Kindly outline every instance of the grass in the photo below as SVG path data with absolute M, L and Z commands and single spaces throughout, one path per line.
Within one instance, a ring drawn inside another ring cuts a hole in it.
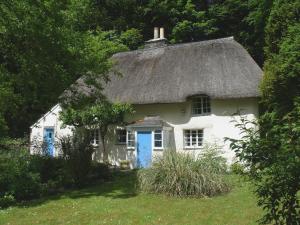
M 159 195 L 137 193 L 135 190 L 136 172 L 132 171 L 130 172 L 122 172 L 115 175 L 112 182 L 99 184 L 92 187 L 80 190 L 66 192 L 64 194 L 30 202 L 26 204 L 12 207 L 4 210 L 0 210 L 0 224 L 20 225 L 47 224 L 121 224 L 129 225 L 132 224 L 167 224 L 173 225 L 178 224 L 190 225 L 194 224 L 213 225 L 251 225 L 256 223 L 263 211 L 257 207 L 255 198 L 251 192 L 251 184 L 234 177 L 236 185 L 231 192 L 225 195 L 209 198 L 200 199 L 192 198 L 178 198 Z

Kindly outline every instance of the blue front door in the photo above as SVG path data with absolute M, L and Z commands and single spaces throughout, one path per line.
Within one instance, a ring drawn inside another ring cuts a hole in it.
M 140 167 L 146 168 L 150 166 L 151 165 L 152 155 L 152 148 L 151 131 L 138 131 L 137 134 L 137 166 Z
M 52 128 L 45 128 L 44 136 L 44 140 L 46 147 L 45 145 L 46 154 L 52 156 L 54 156 L 54 129 Z

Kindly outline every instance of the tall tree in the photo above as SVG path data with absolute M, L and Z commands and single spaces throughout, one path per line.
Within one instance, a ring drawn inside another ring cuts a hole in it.
M 267 224 L 280 224 L 295 225 L 300 224 L 300 201 L 299 197 L 300 185 L 300 76 L 300 2 L 297 0 L 275 0 L 272 5 L 264 32 L 266 37 L 264 75 L 262 86 L 262 105 L 264 109 L 264 113 L 260 117 L 258 123 L 259 131 L 249 129 L 243 124 L 238 124 L 246 134 L 242 140 L 233 140 L 232 145 L 240 159 L 246 162 L 250 169 L 250 176 L 256 184 L 256 193 L 259 199 L 259 205 L 263 206 L 266 212 L 261 222 Z
M 114 52 L 119 51 L 121 45 L 115 44 L 110 40 L 106 34 L 98 30 L 91 31 L 83 30 L 80 23 L 82 14 L 80 12 L 89 12 L 89 1 L 63 0 L 65 1 L 45 0 L 41 1 L 29 0 L 12 0 L 10 1 L 1 1 L 0 6 L 0 60 L 1 100 L 10 91 L 9 95 L 18 100 L 6 101 L 5 106 L 6 110 L 1 109 L 1 124 L 6 124 L 9 129 L 8 131 L 10 136 L 15 137 L 22 136 L 28 132 L 29 127 L 41 114 L 46 112 L 56 101 L 61 92 L 83 74 L 102 74 L 108 69 L 110 64 L 107 60 Z M 3 99 L 1 103 L 4 104 Z

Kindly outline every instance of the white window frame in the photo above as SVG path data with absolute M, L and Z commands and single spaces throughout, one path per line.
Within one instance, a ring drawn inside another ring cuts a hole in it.
M 191 112 L 193 116 L 204 115 L 210 115 L 211 113 L 211 101 L 209 97 L 204 95 L 202 96 L 196 96 L 192 98 L 191 111 Z M 198 104 L 200 105 L 200 109 L 199 107 L 195 107 L 196 104 Z M 204 112 L 204 109 L 206 109 L 206 112 Z M 201 112 L 195 112 L 199 110 Z
M 100 140 L 100 130 L 98 129 L 91 129 L 90 131 L 91 133 L 91 137 L 92 135 L 91 141 L 90 143 L 94 146 L 99 146 Z
M 116 140 L 116 145 L 127 145 L 127 139 L 128 139 L 127 135 L 127 131 L 126 130 L 121 128 L 117 128 L 116 130 L 115 128 Z M 117 133 L 121 131 L 125 131 L 125 142 L 119 142 L 119 137 L 118 139 L 119 133 Z
M 163 129 L 155 129 L 155 131 L 154 129 L 152 133 L 153 133 L 152 141 L 153 139 L 152 143 L 153 149 L 163 149 L 164 144 L 163 139 L 163 132 L 164 134 Z M 155 137 L 156 131 L 160 131 L 161 133 L 161 140 L 156 140 Z M 155 145 L 155 141 L 161 141 L 161 147 L 156 147 Z
M 204 133 L 204 129 L 184 129 L 183 132 L 183 144 L 185 149 L 198 149 L 203 147 Z M 193 141 L 192 140 L 192 132 L 196 132 L 196 144 L 192 145 Z M 187 131 L 191 132 L 189 134 L 189 141 L 190 145 L 185 145 L 187 144 L 186 139 L 186 133 Z M 199 139 L 200 139 L 199 135 L 200 131 L 199 133 L 200 130 L 202 134 L 201 139 L 201 143 L 199 146 Z
M 127 130 L 126 135 L 126 145 L 127 149 L 135 149 L 136 137 L 136 132 L 131 130 Z M 133 134 L 133 138 L 135 139 L 129 139 L 129 138 L 130 132 L 132 136 Z M 133 145 L 129 145 L 130 140 L 131 141 L 133 142 Z

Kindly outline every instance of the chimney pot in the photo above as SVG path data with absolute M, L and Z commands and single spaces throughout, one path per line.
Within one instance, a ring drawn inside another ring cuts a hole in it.
M 154 27 L 154 39 L 158 39 L 159 37 L 159 28 L 158 27 Z
M 160 39 L 164 39 L 165 38 L 164 35 L 164 28 L 162 26 L 160 29 Z
M 154 38 L 145 42 L 145 48 L 154 48 L 163 47 L 168 45 L 168 43 L 164 36 L 164 28 L 154 27 Z

